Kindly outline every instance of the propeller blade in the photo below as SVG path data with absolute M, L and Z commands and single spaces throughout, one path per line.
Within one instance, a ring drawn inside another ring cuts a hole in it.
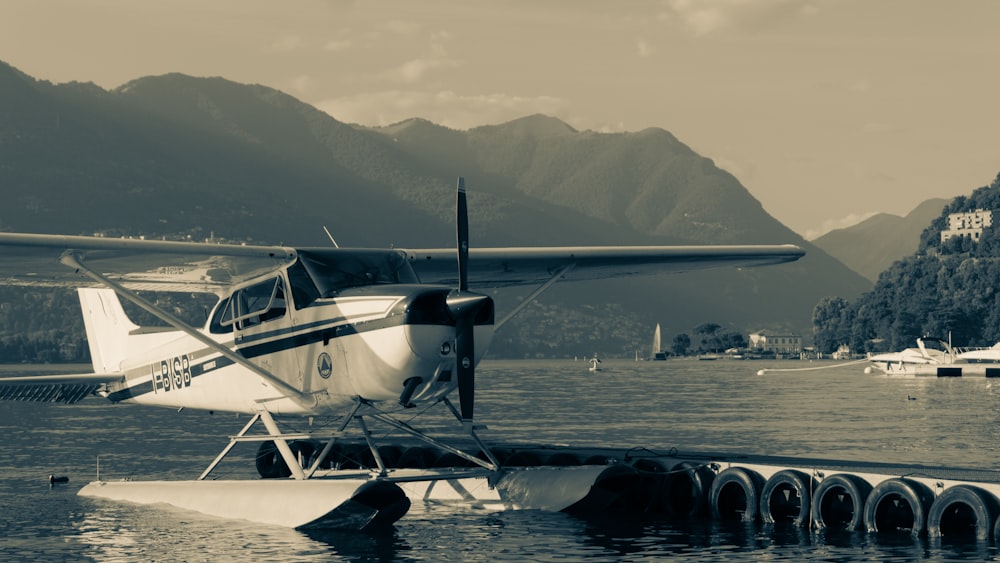
M 456 319 L 456 367 L 461 419 L 466 432 L 472 432 L 474 416 L 475 370 L 474 328 L 473 315 L 467 314 Z
M 456 323 L 456 334 L 455 341 L 457 381 L 459 395 L 461 419 L 466 431 L 471 433 L 473 426 L 475 379 L 475 364 L 474 319 L 485 296 L 468 293 L 468 284 L 469 228 L 466 191 L 463 177 L 459 177 L 457 187 L 457 256 L 459 272 L 459 288 L 448 296 L 447 303 L 451 314 Z
M 460 412 L 463 424 L 467 430 L 471 430 L 474 416 L 475 366 L 475 354 L 474 331 L 476 318 L 480 315 L 484 307 L 492 307 L 492 298 L 486 295 L 472 292 L 452 290 L 446 300 L 449 311 L 456 324 L 456 339 L 455 343 L 457 379 L 460 405 Z
M 457 191 L 457 235 L 458 255 L 459 277 L 459 290 L 464 291 L 468 290 L 468 266 L 469 244 L 469 226 L 467 208 L 466 194 L 463 177 L 459 177 Z

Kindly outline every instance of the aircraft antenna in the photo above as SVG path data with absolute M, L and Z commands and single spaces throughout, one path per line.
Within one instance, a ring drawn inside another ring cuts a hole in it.
M 324 227 L 323 225 L 323 229 L 335 248 L 340 248 L 339 246 L 330 232 L 325 225 Z

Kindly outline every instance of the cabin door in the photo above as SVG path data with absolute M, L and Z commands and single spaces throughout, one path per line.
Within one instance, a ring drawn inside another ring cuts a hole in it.
M 293 311 L 287 304 L 284 278 L 279 275 L 265 281 L 240 289 L 231 296 L 233 331 L 237 351 L 249 360 L 283 380 L 296 389 L 303 389 L 303 377 L 296 350 L 294 335 Z

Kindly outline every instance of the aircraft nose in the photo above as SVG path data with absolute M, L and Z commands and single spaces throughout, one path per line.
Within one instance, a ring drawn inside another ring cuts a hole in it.
M 473 314 L 473 321 L 475 325 L 491 325 L 494 321 L 494 303 L 492 298 L 486 295 L 472 292 L 457 292 L 445 289 L 422 292 L 412 298 L 406 306 L 405 311 L 405 323 L 413 325 L 426 325 L 455 326 L 457 319 L 467 314 Z

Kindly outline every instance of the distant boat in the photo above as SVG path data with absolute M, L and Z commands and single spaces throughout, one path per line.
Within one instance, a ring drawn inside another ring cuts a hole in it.
M 589 361 L 591 365 L 587 370 L 593 372 L 601 371 L 600 365 L 601 361 L 596 353 Z
M 919 376 L 924 375 L 941 376 L 984 375 L 995 378 L 998 374 L 992 373 L 1000 368 L 992 367 L 1000 363 L 1000 342 L 989 348 L 960 351 L 953 348 L 949 341 L 939 338 L 923 337 L 916 340 L 917 348 L 907 348 L 899 352 L 874 355 L 869 357 L 870 366 L 865 369 L 865 373 L 880 373 L 890 376 Z
M 666 360 L 667 358 L 666 353 L 662 351 L 661 340 L 661 328 L 659 323 L 657 323 L 654 333 L 652 348 L 652 354 L 651 356 L 652 360 Z
M 871 373 L 878 371 L 885 375 L 916 375 L 922 372 L 935 373 L 938 366 L 955 364 L 957 354 L 948 341 L 940 338 L 925 337 L 916 339 L 917 348 L 907 348 L 899 352 L 887 353 L 874 355 L 869 358 L 870 365 L 866 372 Z

